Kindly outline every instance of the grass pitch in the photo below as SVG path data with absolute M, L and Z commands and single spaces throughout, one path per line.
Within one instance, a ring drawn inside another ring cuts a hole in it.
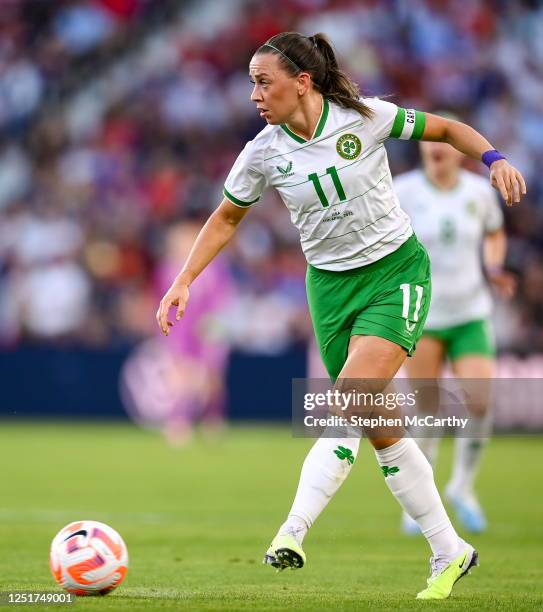
M 5 423 L 0 425 L 0 459 L 2 467 L 2 492 L 0 498 L 0 590 L 55 590 L 47 565 L 50 540 L 63 525 L 76 519 L 93 519 L 107 522 L 121 533 L 129 549 L 130 567 L 126 581 L 112 594 L 102 598 L 79 598 L 75 610 L 425 610 L 534 610 L 543 608 L 543 445 L 541 438 L 495 439 L 488 448 L 480 480 L 480 495 L 489 516 L 490 532 L 469 539 L 479 551 L 482 565 L 457 585 L 450 600 L 436 603 L 415 601 L 414 596 L 425 584 L 430 552 L 423 538 L 409 538 L 399 533 L 400 510 L 387 488 L 367 442 L 363 443 L 353 473 L 306 538 L 307 568 L 278 574 L 260 563 L 265 551 L 291 504 L 302 461 L 312 441 L 292 438 L 288 428 L 260 427 L 233 427 L 219 440 L 196 440 L 183 449 L 170 449 L 159 436 L 128 425 Z M 437 473 L 438 486 L 445 484 L 453 444 L 443 441 Z

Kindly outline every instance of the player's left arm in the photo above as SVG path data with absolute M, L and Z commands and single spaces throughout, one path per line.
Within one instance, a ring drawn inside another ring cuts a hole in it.
M 507 248 L 507 238 L 504 230 L 501 226 L 499 229 L 485 234 L 483 245 L 483 260 L 484 266 L 488 280 L 500 295 L 509 298 L 514 295 L 516 288 L 516 277 L 512 274 L 504 269 L 504 265 Z
M 492 145 L 481 134 L 471 127 L 463 123 L 428 113 L 426 113 L 425 125 L 421 140 L 445 142 L 471 158 L 481 161 L 484 153 L 493 150 Z M 490 179 L 492 186 L 498 190 L 508 206 L 520 201 L 521 195 L 526 194 L 526 185 L 522 174 L 504 159 L 498 159 L 490 164 Z

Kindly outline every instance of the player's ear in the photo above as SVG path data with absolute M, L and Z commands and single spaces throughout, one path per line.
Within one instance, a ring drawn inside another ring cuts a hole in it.
M 297 75 L 297 87 L 298 95 L 302 95 L 306 93 L 309 89 L 311 84 L 311 77 L 308 72 L 303 72 Z

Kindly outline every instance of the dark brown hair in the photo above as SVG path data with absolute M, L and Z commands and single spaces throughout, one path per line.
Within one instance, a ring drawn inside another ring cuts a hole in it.
M 256 54 L 274 53 L 278 57 L 284 70 L 291 76 L 295 76 L 301 72 L 307 72 L 311 75 L 315 88 L 325 97 L 343 107 L 356 110 L 363 116 L 369 118 L 373 117 L 373 111 L 365 104 L 359 100 L 360 93 L 358 86 L 339 68 L 333 47 L 325 34 L 319 33 L 309 37 L 303 35 L 297 32 L 283 32 L 272 37 L 267 42 L 257 49 Z

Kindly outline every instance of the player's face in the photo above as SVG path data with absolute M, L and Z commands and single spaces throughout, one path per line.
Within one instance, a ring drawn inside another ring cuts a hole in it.
M 254 86 L 251 96 L 251 101 L 255 102 L 260 115 L 270 124 L 274 125 L 286 123 L 298 107 L 299 99 L 299 82 L 297 77 L 290 76 L 282 67 L 276 54 L 256 54 L 252 59 L 249 66 L 249 74 Z
M 420 149 L 423 165 L 426 170 L 438 173 L 444 173 L 454 171 L 460 167 L 464 155 L 446 143 L 438 142 L 424 141 L 420 143 Z

